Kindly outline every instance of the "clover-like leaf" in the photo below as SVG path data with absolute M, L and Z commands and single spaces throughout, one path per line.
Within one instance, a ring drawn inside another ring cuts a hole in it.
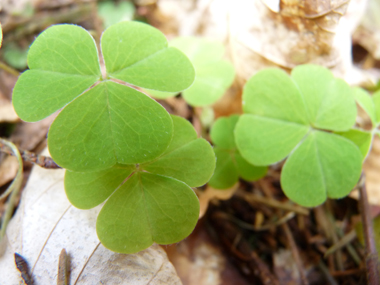
M 195 68 L 196 74 L 196 78 L 192 86 L 183 92 L 183 96 L 187 103 L 193 106 L 206 106 L 215 103 L 225 92 L 232 83 L 235 75 L 235 71 L 233 65 L 227 61 L 223 59 L 224 49 L 223 45 L 218 42 L 199 38 L 185 37 L 179 37 L 170 42 L 170 46 L 177 48 L 186 54 L 192 62 Z M 153 91 L 148 91 L 148 93 L 157 98 L 163 99 L 174 95 L 177 93 L 169 93 Z
M 172 135 L 172 121 L 168 113 L 158 103 L 132 88 L 112 82 L 112 78 L 126 81 L 131 84 L 146 88 L 153 88 L 163 91 L 180 91 L 190 86 L 194 78 L 194 68 L 185 55 L 177 49 L 169 47 L 164 35 L 157 30 L 145 24 L 134 22 L 122 22 L 108 28 L 103 34 L 101 44 L 106 67 L 107 78 L 102 78 L 96 45 L 90 34 L 82 28 L 74 25 L 58 25 L 50 27 L 39 36 L 32 45 L 28 54 L 28 64 L 30 69 L 22 74 L 16 84 L 13 95 L 13 104 L 20 118 L 27 121 L 38 121 L 58 110 L 64 108 L 54 122 L 49 133 L 48 146 L 53 158 L 61 166 L 71 170 L 90 171 L 105 169 L 117 163 L 124 164 L 132 164 L 150 161 L 164 152 L 170 143 Z
M 325 130 L 339 132 L 347 131 L 354 125 L 356 117 L 356 109 L 353 92 L 344 81 L 334 78 L 330 71 L 320 66 L 305 65 L 294 68 L 290 77 L 283 71 L 276 69 L 268 69 L 259 72 L 248 81 L 243 94 L 244 113 L 240 118 L 235 127 L 235 139 L 237 147 L 244 159 L 255 165 L 269 165 L 280 161 L 288 156 L 281 177 L 281 185 L 286 195 L 295 202 L 305 206 L 316 206 L 322 203 L 327 197 L 338 198 L 345 196 L 352 190 L 360 175 L 362 156 L 358 147 L 349 140 L 340 136 L 325 132 Z
M 65 185 L 66 193 L 71 203 L 78 208 L 87 209 L 94 207 L 106 201 L 98 217 L 97 224 L 97 232 L 100 240 L 108 248 L 114 251 L 125 253 L 133 253 L 149 247 L 154 241 L 160 244 L 168 244 L 177 242 L 189 235 L 195 226 L 199 213 L 199 202 L 194 192 L 190 187 L 203 185 L 209 180 L 213 173 L 215 166 L 215 156 L 212 148 L 208 142 L 203 139 L 196 137 L 195 131 L 189 122 L 180 117 L 172 116 L 174 127 L 174 136 L 167 150 L 158 158 L 146 163 L 131 165 L 116 165 L 106 170 L 91 172 L 79 172 L 67 171 L 65 177 Z
M 234 139 L 234 130 L 239 117 L 238 115 L 231 115 L 233 116 L 219 118 L 212 127 L 210 134 L 212 140 L 215 145 L 214 149 L 217 160 L 214 174 L 209 182 L 210 186 L 219 189 L 227 189 L 236 183 L 240 177 L 248 181 L 253 181 L 262 178 L 267 172 L 267 167 L 261 167 L 255 166 L 246 161 L 240 154 L 236 147 Z

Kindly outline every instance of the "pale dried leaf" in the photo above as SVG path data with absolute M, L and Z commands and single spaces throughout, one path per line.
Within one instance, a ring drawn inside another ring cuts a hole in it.
M 200 193 L 198 196 L 200 203 L 200 219 L 206 212 L 209 204 L 212 199 L 223 200 L 227 200 L 231 198 L 237 190 L 239 186 L 239 183 L 234 184 L 231 188 L 225 189 L 222 190 L 213 188 L 209 186 L 208 185 L 205 191 Z
M 11 102 L 7 101 L 8 102 L 2 101 L 0 99 L 0 123 L 4 122 L 13 123 L 19 121 L 19 118 L 14 110 L 14 109 Z
M 17 173 L 18 167 L 18 162 L 16 157 L 12 156 L 7 156 L 2 162 L 0 165 L 0 186 L 2 186 L 7 183 L 13 180 Z
M 32 269 L 32 273 L 36 284 L 55 284 L 57 279 L 58 261 L 61 250 L 65 248 L 70 260 L 69 284 L 181 284 L 175 270 L 161 247 L 154 245 L 143 251 L 132 255 L 114 253 L 106 249 L 100 244 L 96 234 L 95 224 L 97 215 L 101 206 L 87 211 L 77 209 L 71 206 L 65 195 L 63 183 L 64 170 L 50 170 L 34 167 L 26 187 L 23 192 L 20 205 L 15 216 L 11 221 L 8 227 L 6 237 L 3 241 L 1 246 L 4 253 L 0 258 L 0 284 L 20 284 L 20 276 L 15 266 L 13 256 L 14 252 L 21 254 L 27 261 Z
M 274 271 L 279 280 L 281 280 L 281 284 L 301 284 L 300 276 L 299 271 L 295 262 L 291 251 L 286 249 L 281 249 L 278 251 L 273 255 Z

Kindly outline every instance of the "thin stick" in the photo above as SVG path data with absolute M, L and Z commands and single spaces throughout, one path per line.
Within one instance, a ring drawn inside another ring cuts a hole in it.
M 375 285 L 380 284 L 379 272 L 378 267 L 378 255 L 374 239 L 374 232 L 373 227 L 370 210 L 370 206 L 368 201 L 368 197 L 365 184 L 365 178 L 363 173 L 362 175 L 362 180 L 359 186 L 359 190 L 360 196 L 359 202 L 361 213 L 365 242 L 366 254 L 365 256 L 367 272 L 367 284 L 371 285 Z
M 28 162 L 39 165 L 41 167 L 51 169 L 57 169 L 62 168 L 56 164 L 51 157 L 40 155 L 24 150 L 25 151 L 19 150 L 18 151 L 20 154 L 23 161 Z M 0 141 L 0 152 L 3 152 L 8 154 L 9 155 L 14 155 L 14 152 L 5 144 Z
M 12 143 L 8 141 L 4 140 L 0 138 L 0 143 L 1 143 L 9 147 L 18 160 L 19 166 L 16 176 L 11 184 L 5 192 L 0 196 L 0 200 L 6 197 L 11 194 L 9 199 L 7 205 L 5 212 L 3 216 L 0 231 L 0 241 L 4 237 L 7 225 L 13 214 L 14 209 L 16 202 L 17 197 L 21 188 L 23 179 L 23 164 L 21 156 L 16 146 Z
M 18 77 L 20 73 L 15 69 L 11 67 L 4 63 L 5 62 L 0 61 L 0 69 L 2 69 L 8 73 L 17 77 Z
M 287 203 L 283 203 L 271 198 L 263 197 L 257 195 L 241 193 L 236 193 L 235 195 L 242 198 L 251 204 L 254 203 L 259 203 L 264 204 L 271 207 L 285 210 L 295 212 L 295 213 L 308 216 L 309 214 L 309 210 L 305 208 Z
M 297 246 L 294 240 L 293 236 L 287 223 L 285 223 L 281 225 L 281 226 L 287 238 L 292 254 L 298 270 L 300 274 L 300 279 L 301 277 L 302 284 L 306 285 L 309 284 L 309 283 L 305 274 L 304 270 Z

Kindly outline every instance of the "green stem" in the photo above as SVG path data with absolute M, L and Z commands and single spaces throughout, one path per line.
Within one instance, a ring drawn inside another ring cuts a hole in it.
M 11 67 L 4 63 L 5 62 L 0 61 L 0 69 L 2 69 L 8 73 L 17 77 L 18 77 L 20 73 L 15 69 Z

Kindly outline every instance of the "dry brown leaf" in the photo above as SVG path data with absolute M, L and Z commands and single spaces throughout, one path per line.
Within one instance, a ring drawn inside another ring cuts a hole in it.
M 227 200 L 231 198 L 237 190 L 239 186 L 239 183 L 236 183 L 235 185 L 228 189 L 226 189 L 222 190 L 213 188 L 209 186 L 208 185 L 205 191 L 198 194 L 198 196 L 200 203 L 200 218 L 203 217 L 207 210 L 209 204 L 212 199 L 225 200 Z
M 234 1 L 216 0 L 185 0 L 181 1 L 161 0 L 157 4 L 160 10 L 169 20 L 165 25 L 176 26 L 179 36 L 199 35 L 216 39 L 225 42 L 230 52 L 230 56 L 236 68 L 238 76 L 244 81 L 263 68 L 278 66 L 290 68 L 302 63 L 312 63 L 330 67 L 336 76 L 342 77 L 352 83 L 361 83 L 358 79 L 367 80 L 369 76 L 362 74 L 358 78 L 358 72 L 354 71 L 351 56 L 351 35 L 364 11 L 366 0 L 355 0 L 347 7 L 348 0 L 328 1 L 293 1 L 285 0 L 281 1 L 281 7 L 277 4 L 278 13 L 274 12 L 276 4 L 269 3 L 270 9 L 262 2 L 269 2 L 257 0 L 253 1 L 238 0 Z M 347 15 L 342 17 L 347 8 Z
M 96 234 L 95 223 L 100 206 L 90 210 L 80 210 L 71 206 L 65 195 L 63 183 L 64 170 L 50 170 L 34 167 L 26 187 L 23 192 L 20 205 L 15 216 L 11 221 L 7 229 L 7 233 L 0 246 L 0 266 L 1 270 L 0 279 L 0 284 L 15 285 L 20 283 L 21 277 L 15 266 L 14 257 L 15 252 L 21 254 L 29 264 L 36 284 L 57 284 L 58 261 L 61 251 L 64 247 L 70 259 L 69 285 L 92 284 L 181 284 L 175 270 L 161 247 L 154 245 L 147 249 L 136 254 L 120 254 L 109 251 L 100 244 Z
M 7 183 L 13 180 L 17 173 L 18 167 L 18 162 L 16 157 L 12 156 L 7 156 L 0 165 L 0 186 L 2 186 Z

